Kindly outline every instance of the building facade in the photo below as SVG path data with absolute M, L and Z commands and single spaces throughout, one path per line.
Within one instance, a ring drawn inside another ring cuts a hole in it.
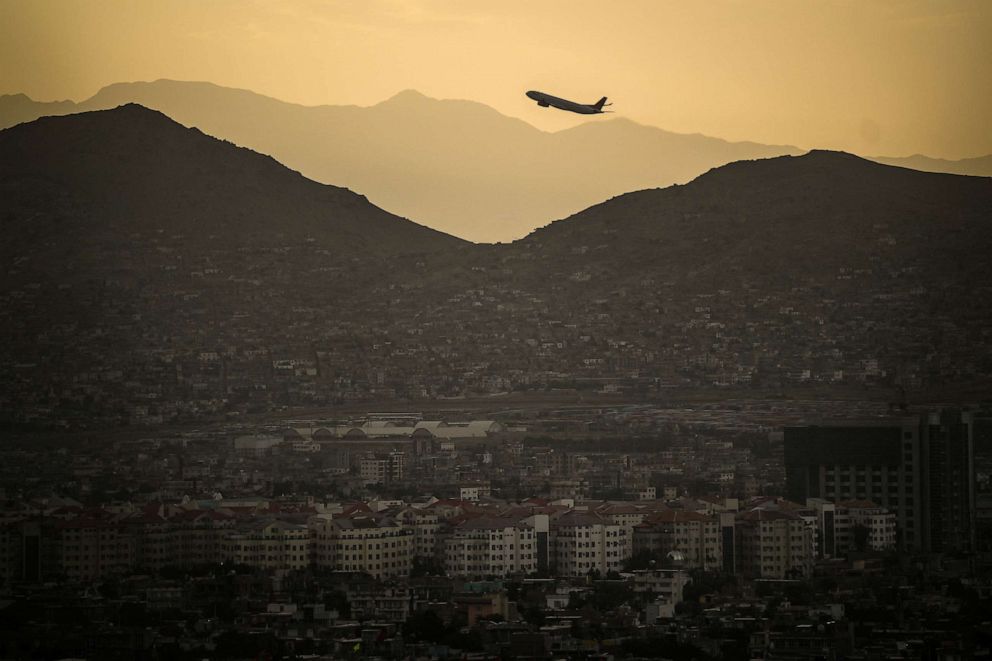
M 634 528 L 633 537 L 633 554 L 646 553 L 663 556 L 671 552 L 680 552 L 687 568 L 719 570 L 723 568 L 723 550 L 720 520 L 718 515 L 704 515 L 693 511 L 671 510 L 653 514 L 642 523 Z
M 510 518 L 490 517 L 476 517 L 454 524 L 446 535 L 443 543 L 445 567 L 449 574 L 469 576 L 504 576 L 518 574 L 530 574 L 537 571 L 536 536 L 532 526 Z
M 628 546 L 626 528 L 609 518 L 592 513 L 571 510 L 557 518 L 551 523 L 553 569 L 558 576 L 579 576 L 597 572 L 603 575 L 611 571 L 618 571 L 622 568 Z
M 799 516 L 791 512 L 757 508 L 738 515 L 735 528 L 738 557 L 737 568 L 743 575 L 751 578 L 776 579 L 803 578 L 811 576 L 814 558 L 813 543 L 814 530 Z
M 971 413 L 944 411 L 937 413 L 865 422 L 838 422 L 821 425 L 786 428 L 784 434 L 787 494 L 790 499 L 803 503 L 808 498 L 821 498 L 829 501 L 868 500 L 895 514 L 899 547 L 904 550 L 941 551 L 968 551 L 974 547 L 975 487 Z

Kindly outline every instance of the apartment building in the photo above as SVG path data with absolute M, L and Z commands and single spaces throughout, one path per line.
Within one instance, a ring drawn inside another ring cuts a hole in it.
M 310 532 L 306 526 L 270 519 L 251 522 L 238 529 L 225 532 L 220 545 L 222 558 L 237 563 L 265 569 L 305 569 L 310 563 Z
M 445 568 L 450 574 L 469 576 L 506 576 L 516 574 L 529 574 L 537 571 L 537 539 L 535 531 L 530 525 L 511 518 L 481 516 L 455 522 L 445 533 L 443 543 Z
M 440 525 L 438 514 L 433 510 L 426 508 L 405 507 L 396 512 L 395 517 L 414 532 L 414 548 L 413 555 L 415 559 L 427 561 L 436 558 L 438 532 Z
M 895 515 L 870 501 L 847 501 L 839 503 L 840 507 L 845 509 L 849 518 L 852 531 L 851 541 L 855 549 L 860 545 L 859 535 L 863 535 L 865 550 L 878 551 L 887 551 L 894 550 L 896 546 L 896 524 Z
M 738 514 L 735 527 L 738 571 L 747 577 L 777 579 L 807 577 L 811 575 L 814 557 L 813 545 L 814 529 L 795 513 L 781 510 L 757 508 Z
M 404 479 L 406 468 L 406 454 L 400 451 L 393 451 L 386 453 L 369 453 L 359 459 L 359 474 L 364 484 L 387 484 Z
M 628 545 L 626 528 L 607 517 L 593 513 L 572 510 L 556 518 L 551 524 L 553 570 L 560 576 L 581 576 L 595 571 L 605 575 L 608 571 L 619 571 L 625 558 Z
M 974 544 L 975 496 L 972 413 L 951 410 L 926 414 L 870 421 L 833 421 L 817 425 L 784 428 L 787 495 L 791 499 L 802 503 L 808 498 L 822 498 L 830 501 L 869 500 L 894 513 L 900 534 L 900 548 L 927 551 L 971 550 Z
M 408 576 L 411 570 L 415 551 L 415 532 L 401 521 L 390 517 L 361 515 L 345 518 L 328 519 L 316 517 L 310 521 L 309 525 L 315 546 L 313 554 L 314 565 L 342 571 L 364 572 L 377 578 L 400 576 Z
M 83 517 L 59 524 L 57 532 L 58 563 L 62 573 L 70 580 L 92 580 L 105 575 L 126 571 L 134 565 L 134 538 L 116 522 L 99 519 Z
M 694 511 L 668 510 L 654 513 L 633 529 L 633 553 L 650 553 L 661 557 L 675 551 L 684 559 L 684 567 L 717 570 L 723 569 L 723 548 L 720 519 L 718 515 L 705 515 Z

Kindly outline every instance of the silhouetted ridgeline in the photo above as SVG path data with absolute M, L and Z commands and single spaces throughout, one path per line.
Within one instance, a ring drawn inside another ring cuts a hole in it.
M 463 241 L 390 214 L 368 203 L 365 198 L 346 189 L 313 182 L 277 163 L 274 159 L 186 128 L 158 112 L 131 103 L 113 110 L 42 119 L 0 132 L 0 177 L 17 180 L 11 193 L 43 208 L 52 189 L 74 210 L 63 212 L 61 234 L 78 229 L 83 241 L 118 240 L 132 232 L 163 230 L 188 233 L 186 244 L 223 240 L 226 245 L 271 246 L 284 242 L 309 240 L 339 257 L 378 255 L 435 250 L 459 244 Z M 5 221 L 18 242 L 19 227 L 10 223 L 25 219 L 36 232 L 41 219 L 14 216 Z
M 910 394 L 989 386 L 992 285 L 986 264 L 992 245 L 992 183 L 989 179 L 920 173 L 833 152 L 734 163 L 711 171 L 686 185 L 626 194 L 549 225 L 510 245 L 472 245 L 388 214 L 348 190 L 317 184 L 263 156 L 182 127 L 159 113 L 131 105 L 108 111 L 44 119 L 0 132 L 0 210 L 5 240 L 0 248 L 5 276 L 0 297 L 0 406 L 10 421 L 64 425 L 145 424 L 267 410 L 284 405 L 320 406 L 339 402 L 486 394 L 556 387 L 605 390 L 633 397 L 659 397 L 674 386 L 747 388 L 776 394 L 794 387 L 885 389 L 903 386 Z
M 155 82 L 112 84 L 82 103 L 37 104 L 31 116 L 31 101 L 22 95 L 0 97 L 0 127 L 44 115 L 110 108 L 132 102 L 160 110 L 181 123 L 270 155 L 313 179 L 363 192 L 377 205 L 436 228 L 476 241 L 510 240 L 525 235 L 535 227 L 577 211 L 613 195 L 637 189 L 687 181 L 712 167 L 739 159 L 799 152 L 795 147 L 730 142 L 698 135 L 681 135 L 619 119 L 607 119 L 555 133 L 547 133 L 477 102 L 433 99 L 409 89 L 371 107 L 343 106 L 301 107 L 250 92 L 203 83 L 160 80 Z
M 705 136 L 677 134 L 616 117 L 601 117 L 565 131 L 547 133 L 477 102 L 431 99 L 410 89 L 374 106 L 297 106 L 251 92 L 204 83 L 161 80 L 110 85 L 86 101 L 38 103 L 23 95 L 0 96 L 0 128 L 46 115 L 112 108 L 132 101 L 164 112 L 177 121 L 266 154 L 316 180 L 360 191 L 381 207 L 473 241 L 504 241 L 523 236 L 536 227 L 627 191 L 687 182 L 709 169 L 732 161 L 800 153 L 796 146 L 733 142 Z M 918 156 L 877 160 L 918 169 L 976 175 L 992 175 L 992 156 L 951 162 Z

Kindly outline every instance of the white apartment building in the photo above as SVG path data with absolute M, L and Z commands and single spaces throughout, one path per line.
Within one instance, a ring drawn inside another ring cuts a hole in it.
M 364 572 L 376 578 L 409 576 L 415 549 L 415 531 L 396 519 L 386 517 L 356 516 L 349 518 L 329 519 L 321 517 L 312 518 L 309 525 L 315 546 L 313 556 L 315 565 L 342 571 Z
M 67 578 L 75 580 L 91 580 L 107 574 L 127 571 L 133 564 L 134 538 L 118 526 L 110 522 L 94 519 L 78 519 L 60 524 L 58 538 L 58 557 L 61 570 Z
M 625 529 L 625 546 L 622 550 L 622 558 L 626 560 L 633 554 L 633 535 L 635 527 L 639 525 L 647 518 L 665 506 L 659 503 L 648 504 L 610 503 L 596 508 L 595 513 L 607 518 Z
M 859 535 L 864 535 L 864 551 L 883 551 L 894 550 L 896 543 L 896 514 L 888 511 L 872 501 L 862 500 L 842 501 L 836 504 L 821 498 L 809 498 L 806 505 L 815 512 L 817 531 L 817 541 L 816 554 L 820 557 L 841 557 L 852 551 L 859 550 Z
M 738 515 L 735 528 L 737 558 L 737 568 L 744 575 L 753 578 L 763 578 L 782 579 L 796 577 L 807 577 L 811 575 L 814 556 L 813 545 L 814 529 L 796 514 L 780 510 L 756 508 Z
M 278 520 L 263 520 L 255 522 L 243 528 L 226 532 L 221 540 L 221 554 L 224 559 L 237 563 L 265 569 L 305 569 L 310 563 L 310 533 L 307 527 Z
M 463 521 L 453 526 L 444 539 L 444 558 L 445 568 L 450 574 L 468 576 L 505 576 L 515 574 L 528 574 L 537 572 L 536 535 L 531 526 L 513 519 L 496 517 L 479 517 Z
M 460 486 L 459 490 L 459 499 L 465 501 L 476 502 L 491 495 L 491 487 L 487 484 L 477 484 L 473 485 Z
M 396 518 L 414 532 L 414 544 L 413 557 L 422 560 L 431 560 L 436 556 L 437 548 L 438 531 L 441 526 L 437 512 L 427 508 L 405 507 L 396 514 Z
M 851 528 L 851 545 L 857 551 L 858 538 L 857 527 L 863 527 L 866 540 L 865 550 L 876 551 L 885 551 L 894 550 L 896 546 L 896 515 L 871 501 L 845 501 L 838 504 L 840 508 L 846 509 Z
M 370 453 L 362 457 L 359 462 L 359 474 L 364 484 L 386 484 L 403 479 L 405 473 L 406 457 L 404 453 L 399 451 L 394 451 L 387 454 L 377 453 Z
M 573 510 L 561 515 L 551 523 L 552 551 L 553 570 L 560 576 L 578 576 L 587 574 L 592 571 L 597 571 L 601 574 L 620 570 L 628 547 L 626 528 L 610 519 L 597 514 Z
M 654 513 L 633 530 L 633 554 L 648 553 L 663 556 L 671 552 L 679 552 L 684 559 L 685 567 L 718 570 L 723 568 L 723 548 L 719 515 L 705 515 L 694 511 L 669 510 Z

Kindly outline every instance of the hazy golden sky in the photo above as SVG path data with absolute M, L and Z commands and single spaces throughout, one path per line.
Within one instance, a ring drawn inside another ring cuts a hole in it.
M 159 79 L 204 80 L 305 104 L 373 104 L 409 87 L 434 97 L 473 99 L 546 129 L 563 128 L 588 119 L 538 107 L 522 94 L 530 88 L 589 103 L 608 94 L 619 116 L 674 131 L 777 144 L 843 149 L 869 155 L 906 155 L 917 152 L 953 159 L 992 152 L 992 1 L 711 1 L 503 0 L 483 2 L 436 0 L 182 0 L 0 0 L 0 93 L 23 92 L 38 100 L 85 99 L 112 82 Z

